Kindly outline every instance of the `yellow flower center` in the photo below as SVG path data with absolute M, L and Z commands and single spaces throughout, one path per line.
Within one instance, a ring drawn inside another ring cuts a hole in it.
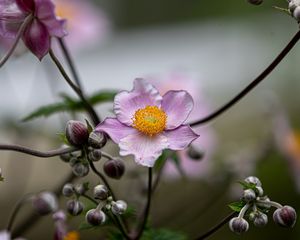
M 135 113 L 133 118 L 133 122 L 132 126 L 141 132 L 147 135 L 152 136 L 157 134 L 161 132 L 165 129 L 167 120 L 167 116 L 165 112 L 161 109 L 156 106 L 146 106 L 146 107 L 142 109 L 138 109 Z
M 66 236 L 65 235 L 64 240 L 79 240 L 80 238 L 79 233 L 76 231 L 70 231 L 72 232 L 68 232 Z

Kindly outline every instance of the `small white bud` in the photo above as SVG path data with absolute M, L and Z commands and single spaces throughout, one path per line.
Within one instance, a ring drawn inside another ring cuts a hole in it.
M 113 214 L 117 215 L 121 215 L 124 214 L 127 208 L 127 204 L 126 202 L 122 200 L 117 200 L 119 201 L 113 202 L 111 204 L 111 209 L 113 213 Z

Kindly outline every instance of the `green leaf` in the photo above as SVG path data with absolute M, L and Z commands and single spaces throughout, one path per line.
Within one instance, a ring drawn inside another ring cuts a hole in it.
M 242 208 L 246 205 L 246 201 L 245 203 L 242 199 L 241 201 L 234 202 L 229 204 L 228 207 L 230 207 L 233 211 L 238 212 L 240 212 Z
M 48 117 L 56 113 L 61 112 L 73 112 L 80 111 L 84 110 L 84 105 L 81 101 L 68 96 L 69 95 L 63 94 L 61 96 L 63 100 L 62 102 L 51 104 L 44 106 L 41 107 L 35 110 L 28 115 L 23 118 L 22 121 L 27 121 L 32 120 L 39 117 Z M 88 102 L 92 105 L 94 105 L 110 101 L 113 101 L 114 97 L 115 96 L 117 92 L 115 91 L 100 91 L 87 98 Z
M 93 131 L 93 127 L 92 126 L 86 118 L 85 120 L 87 125 L 88 133 L 91 133 Z
M 243 186 L 244 190 L 248 189 L 252 189 L 252 190 L 256 191 L 256 184 L 252 183 L 250 183 L 243 181 L 238 181 L 239 184 Z
M 59 138 L 64 144 L 69 145 L 71 144 L 69 143 L 65 134 L 66 133 L 58 133 Z

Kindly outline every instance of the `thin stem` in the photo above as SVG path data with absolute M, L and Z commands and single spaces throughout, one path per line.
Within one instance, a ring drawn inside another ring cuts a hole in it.
M 127 240 L 131 240 L 131 238 L 127 233 L 119 218 L 113 214 L 109 214 L 110 217 L 116 226 L 121 232 L 123 235 Z
M 73 82 L 68 75 L 60 62 L 52 50 L 51 48 L 49 52 L 51 58 L 64 78 L 68 84 L 74 91 L 79 97 L 84 105 L 92 120 L 95 126 L 96 125 L 100 122 L 100 120 L 97 114 L 93 108 L 86 99 L 81 89 L 75 84 Z
M 246 204 L 241 210 L 239 213 L 238 218 L 243 218 L 248 209 L 249 209 L 250 205 L 251 204 Z
M 102 180 L 104 184 L 108 189 L 111 194 L 111 195 L 114 201 L 115 199 L 116 201 L 116 197 L 104 175 L 96 169 L 95 165 L 94 165 L 93 161 L 92 161 L 89 159 L 88 159 L 90 166 L 94 173 Z
M 114 157 L 107 153 L 102 151 L 101 154 L 102 152 L 102 156 L 109 160 L 113 160 L 114 158 Z
M 18 44 L 18 43 L 22 36 L 25 30 L 28 25 L 32 20 L 33 19 L 33 15 L 31 14 L 27 16 L 22 24 L 19 29 L 16 36 L 13 44 L 5 55 L 0 61 L 0 69 L 4 65 L 13 53 L 15 50 Z
M 233 212 L 226 217 L 219 223 L 212 228 L 207 232 L 200 236 L 201 237 L 196 238 L 196 240 L 203 240 L 210 236 L 216 232 L 232 219 L 235 215 L 236 217 L 236 212 Z
M 21 198 L 17 203 L 14 208 L 8 222 L 7 227 L 7 231 L 10 232 L 11 232 L 12 226 L 14 222 L 19 211 L 24 204 L 32 195 L 33 194 L 27 194 Z
M 207 116 L 199 120 L 190 123 L 190 126 L 194 126 L 202 124 L 210 121 L 217 117 L 230 108 L 236 103 L 240 100 L 246 95 L 261 82 L 271 73 L 284 58 L 290 51 L 293 48 L 300 38 L 300 31 L 298 31 L 292 39 L 287 45 L 273 61 L 263 72 L 246 87 L 237 95 L 227 103 L 214 112 Z
M 268 201 L 258 200 L 256 201 L 258 204 L 262 204 L 271 206 L 277 208 L 282 208 L 283 206 L 282 205 L 278 203 L 273 201 Z
M 152 168 L 149 167 L 148 170 L 148 185 L 147 200 L 143 215 L 142 217 L 142 221 L 138 229 L 139 229 L 137 234 L 134 238 L 134 240 L 139 240 L 142 235 L 146 225 L 148 218 L 150 210 L 152 194 Z
M 4 150 L 20 152 L 30 155 L 43 158 L 48 158 L 61 155 L 64 154 L 73 152 L 78 150 L 78 149 L 74 147 L 64 148 L 57 149 L 44 152 L 28 148 L 29 147 L 26 147 L 18 145 L 0 144 L 0 150 Z
M 85 194 L 81 195 L 81 196 L 89 200 L 97 205 L 99 204 L 96 200 L 89 196 Z
M 69 66 L 72 73 L 74 79 L 77 85 L 80 89 L 82 89 L 82 85 L 80 80 L 79 75 L 77 71 L 73 60 L 65 42 L 63 38 L 57 38 L 62 51 Z

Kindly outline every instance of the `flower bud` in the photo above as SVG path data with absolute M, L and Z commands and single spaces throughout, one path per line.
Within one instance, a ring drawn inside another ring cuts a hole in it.
M 297 217 L 297 215 L 295 209 L 289 206 L 284 206 L 281 208 L 279 208 L 273 212 L 273 218 L 274 222 L 283 227 L 287 227 L 291 228 L 295 225 Z
M 265 227 L 263 226 L 267 225 L 268 221 L 268 218 L 266 214 L 259 212 L 258 212 L 255 217 L 253 221 L 254 225 L 257 227 Z
M 255 203 L 258 204 L 256 205 L 263 208 L 270 209 L 271 207 L 270 203 L 270 199 L 267 197 L 262 197 L 264 198 L 260 198 L 260 202 Z
M 256 199 L 256 195 L 254 191 L 251 189 L 247 189 L 245 190 L 244 191 L 243 196 L 244 200 L 248 202 L 251 201 L 255 200 Z
M 263 186 L 262 185 L 261 182 L 257 177 L 253 176 L 250 176 L 248 177 L 244 180 L 245 182 L 254 184 L 259 187 Z
M 112 159 L 114 160 L 110 160 L 106 161 L 103 167 L 104 171 L 106 175 L 112 178 L 119 179 L 122 177 L 125 171 L 125 166 L 123 162 L 123 161 L 116 159 Z
M 90 209 L 92 210 L 89 210 L 86 214 L 85 218 L 87 223 L 92 224 L 90 225 L 96 226 L 104 223 L 106 219 L 106 216 L 104 212 L 100 210 L 94 209 Z
M 257 186 L 255 190 L 256 190 L 257 195 L 260 197 L 262 197 L 264 193 L 263 188 L 259 186 Z
M 81 184 L 76 184 L 75 186 L 75 190 L 76 194 L 81 195 L 82 195 L 88 190 L 85 186 L 84 184 L 80 183 Z
M 232 218 L 229 223 L 229 227 L 231 231 L 236 233 L 239 234 L 243 233 L 247 231 L 248 231 L 249 227 L 249 223 L 244 219 L 243 218 L 235 217 L 236 218 Z
M 77 146 L 81 146 L 83 144 L 87 142 L 89 134 L 88 135 L 88 130 L 85 124 L 79 121 L 74 121 L 72 120 L 67 123 L 66 131 L 66 135 L 67 139 L 71 145 Z
M 190 146 L 187 151 L 187 153 L 190 159 L 191 158 L 193 160 L 198 161 L 202 160 L 204 156 L 204 152 L 200 151 L 202 150 L 197 150 L 195 147 L 191 146 Z
M 94 198 L 101 200 L 106 200 L 108 198 L 109 194 L 109 192 L 106 186 L 102 185 L 98 185 L 94 187 Z
M 69 153 L 65 153 L 65 154 L 60 155 L 60 159 L 65 162 L 69 162 L 72 157 L 73 156 Z
M 76 216 L 80 214 L 83 210 L 84 206 L 83 203 L 77 200 L 69 200 L 67 203 L 67 210 L 71 215 Z
M 46 215 L 50 213 L 54 212 L 57 210 L 58 206 L 57 200 L 54 194 L 50 192 L 41 192 L 32 198 L 32 204 L 34 209 L 41 215 Z
M 77 163 L 81 162 L 81 160 L 77 157 L 74 156 L 72 157 L 71 158 L 69 161 L 70 166 L 72 167 Z
M 76 163 L 72 168 L 72 170 L 74 174 L 75 175 L 79 177 L 83 177 L 87 175 L 89 172 L 89 166 L 84 164 L 80 162 L 78 163 Z
M 90 151 L 88 155 L 89 159 L 92 161 L 99 161 L 101 159 L 102 155 L 102 154 L 101 150 L 97 149 Z
M 295 19 L 299 22 L 300 20 L 300 6 L 297 6 L 294 10 L 292 14 Z
M 68 183 L 64 185 L 62 190 L 62 194 L 66 197 L 71 197 L 74 193 L 74 188 L 73 184 L 69 183 Z
M 93 147 L 94 148 L 99 149 L 103 147 L 107 143 L 107 139 L 106 135 L 102 132 L 98 132 L 94 131 L 90 133 L 88 141 L 89 146 Z
M 127 204 L 126 202 L 122 200 L 117 200 L 119 201 L 113 202 L 111 204 L 111 209 L 113 213 L 113 214 L 117 215 L 121 215 L 124 214 L 127 209 Z
M 65 215 L 64 211 L 60 210 L 56 212 L 52 215 L 53 220 L 56 221 L 65 221 L 66 219 L 66 213 Z
M 249 3 L 255 5 L 259 5 L 263 3 L 263 0 L 248 0 Z

